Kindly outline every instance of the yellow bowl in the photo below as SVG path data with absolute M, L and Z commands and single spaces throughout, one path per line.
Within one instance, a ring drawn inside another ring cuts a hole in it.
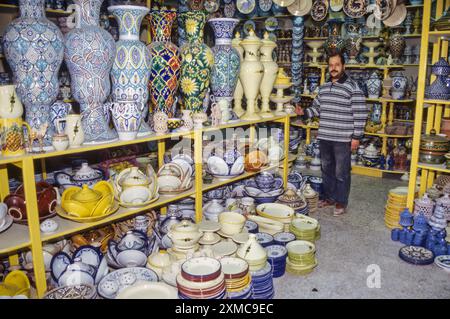
M 28 278 L 24 272 L 19 270 L 15 270 L 11 272 L 5 277 L 4 282 L 8 284 L 14 285 L 16 286 L 18 290 L 30 289 L 30 282 Z
M 18 291 L 17 287 L 15 285 L 11 284 L 4 283 L 0 283 L 0 296 L 15 296 Z
M 56 212 L 60 217 L 81 223 L 89 223 L 98 221 L 103 219 L 111 215 L 116 212 L 119 208 L 119 204 L 115 201 L 113 205 L 111 208 L 106 214 L 99 216 L 78 217 L 72 216 L 67 213 L 62 207 L 58 206 L 56 206 Z
M 94 217 L 95 216 L 102 216 L 106 214 L 111 208 L 113 204 L 114 199 L 112 194 L 108 194 L 103 197 L 94 208 L 92 211 L 90 216 Z
M 69 200 L 63 200 L 61 204 L 62 208 L 66 211 L 68 215 L 73 216 L 79 218 L 89 217 L 91 215 L 91 211 L 80 203 L 75 201 Z

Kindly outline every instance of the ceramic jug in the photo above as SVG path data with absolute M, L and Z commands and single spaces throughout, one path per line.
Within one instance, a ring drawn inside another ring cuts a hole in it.
M 261 40 L 256 36 L 253 30 L 250 30 L 249 35 L 241 43 L 245 51 L 245 59 L 241 65 L 240 76 L 241 83 L 243 86 L 247 104 L 247 109 L 245 114 L 240 118 L 244 120 L 257 120 L 262 119 L 255 111 L 256 100 L 264 73 L 264 68 L 259 59 L 259 50 L 262 44 Z
M 20 118 L 23 114 L 23 106 L 16 92 L 14 85 L 2 85 L 0 88 L 0 118 Z
M 26 126 L 28 133 L 31 132 L 30 126 L 20 118 L 0 118 L 0 124 L 1 150 L 3 156 L 19 156 L 25 154 L 25 141 L 23 131 L 23 126 Z
M 84 133 L 81 119 L 81 115 L 74 114 L 70 114 L 63 119 L 56 119 L 56 128 L 60 127 L 61 123 L 65 122 L 65 133 L 69 139 L 69 148 L 75 148 L 80 147 L 84 140 Z
M 278 71 L 278 67 L 277 63 L 273 61 L 272 57 L 273 51 L 277 46 L 275 42 L 269 40 L 269 34 L 266 32 L 262 41 L 261 52 L 261 58 L 260 60 L 263 65 L 264 69 L 264 73 L 262 81 L 260 87 L 260 92 L 262 99 L 262 104 L 260 116 L 264 118 L 272 117 L 274 115 L 270 110 L 269 101 L 270 95 L 272 91 Z

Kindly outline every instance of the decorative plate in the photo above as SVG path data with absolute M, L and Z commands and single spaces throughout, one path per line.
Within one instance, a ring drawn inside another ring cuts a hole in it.
M 367 12 L 368 0 L 344 0 L 343 10 L 346 15 L 352 18 L 360 18 L 364 16 Z
M 273 17 L 270 17 L 265 20 L 265 27 L 267 31 L 275 31 L 278 27 L 278 22 L 277 18 Z
M 271 274 L 272 268 L 272 267 L 269 262 L 266 262 L 265 266 L 261 269 L 257 271 L 253 272 L 251 272 L 252 280 L 256 279 L 260 279 L 257 277 L 264 277 L 270 274 Z
M 272 0 L 258 0 L 259 6 L 259 7 L 263 12 L 267 12 L 271 10 L 272 4 L 273 3 Z
M 216 12 L 219 8 L 220 7 L 220 3 L 219 0 L 206 0 L 204 3 L 204 7 L 207 12 L 212 13 Z
M 156 282 L 158 281 L 158 276 L 153 270 L 141 267 L 134 267 L 130 268 L 125 268 L 117 270 L 107 275 L 102 279 L 98 285 L 97 290 L 98 294 L 102 297 L 108 299 L 112 299 L 116 298 L 117 294 L 127 287 L 139 281 Z
M 224 5 L 224 13 L 225 17 L 229 18 L 233 18 L 235 16 L 236 10 L 236 6 L 234 2 L 233 1 Z
M 322 0 L 316 0 L 313 4 L 311 10 L 311 15 L 312 19 L 316 21 L 320 21 L 324 20 L 327 16 L 328 12 L 328 6 L 326 2 Z
M 121 201 L 119 201 L 119 205 L 125 207 L 141 207 L 146 206 L 158 200 L 160 195 L 159 194 L 155 194 L 157 195 L 153 197 L 153 198 L 148 201 L 141 203 L 125 203 Z
M 188 277 L 188 280 L 193 280 L 189 277 L 201 279 L 205 277 L 215 277 L 211 279 L 216 279 L 221 270 L 221 266 L 220 262 L 213 258 L 207 257 L 197 257 L 186 260 L 181 267 L 183 277 Z M 196 279 L 192 281 L 197 281 Z
M 76 222 L 83 223 L 90 223 L 98 221 L 103 219 L 111 215 L 116 212 L 119 208 L 119 203 L 115 200 L 111 208 L 106 214 L 98 216 L 78 217 L 73 216 L 68 214 L 60 205 L 56 206 L 56 214 L 63 218 L 71 220 Z
M 435 258 L 434 262 L 438 267 L 442 268 L 448 272 L 450 272 L 450 255 L 442 255 Z
M 223 273 L 227 276 L 231 276 L 235 278 L 239 275 L 244 274 L 241 276 L 245 276 L 245 275 L 248 271 L 249 267 L 248 263 L 244 259 L 233 257 L 223 257 L 220 261 L 222 268 Z
M 388 18 L 391 15 L 392 11 L 395 7 L 396 6 L 392 6 L 392 1 L 388 0 L 375 0 L 375 4 L 374 13 L 375 17 L 379 20 L 384 20 Z
M 335 12 L 341 11 L 343 7 L 344 3 L 344 0 L 330 0 L 330 9 Z
M 298 0 L 273 0 L 273 4 L 274 3 L 279 6 L 282 7 L 286 7 L 291 5 L 296 1 Z
M 311 11 L 312 5 L 312 0 L 296 0 L 293 4 L 287 7 L 289 13 L 290 13 L 295 16 L 302 16 L 306 15 Z
M 258 224 L 255 222 L 247 220 L 245 223 L 244 227 L 248 230 L 249 233 L 256 232 L 258 228 Z
M 234 242 L 230 241 L 224 241 L 216 244 L 212 246 L 213 253 L 215 257 L 222 256 L 229 256 L 233 254 L 237 251 L 237 246 Z
M 434 262 L 434 257 L 433 252 L 423 247 L 415 246 L 405 246 L 400 249 L 399 253 L 399 257 L 406 262 L 417 265 L 426 265 L 430 264 Z
M 384 20 L 383 19 L 383 23 L 387 26 L 392 27 L 400 25 L 406 18 L 407 14 L 407 10 L 405 4 L 401 4 L 396 7 L 390 16 Z
M 269 35 L 269 40 L 270 40 L 276 43 L 277 41 L 277 37 L 275 33 L 274 32 L 270 32 Z
M 278 242 L 287 243 L 296 239 L 296 237 L 293 233 L 287 232 L 281 232 L 274 235 L 274 240 Z
M 241 12 L 243 14 L 250 14 L 255 8 L 256 4 L 256 0 L 237 0 L 236 2 L 236 6 L 240 13 Z
M 50 291 L 44 295 L 43 299 L 94 299 L 96 296 L 96 288 L 92 285 L 82 284 L 80 285 L 64 286 L 54 289 Z
M 259 244 L 267 244 L 273 242 L 273 236 L 267 233 L 261 232 L 257 233 L 256 234 L 256 238 Z

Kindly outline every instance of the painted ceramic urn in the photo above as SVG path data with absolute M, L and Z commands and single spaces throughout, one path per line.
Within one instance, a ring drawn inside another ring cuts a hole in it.
M 5 31 L 3 44 L 5 56 L 12 70 L 17 93 L 26 111 L 26 121 L 34 129 L 38 130 L 46 125 L 50 125 L 49 121 L 50 107 L 56 101 L 59 91 L 58 71 L 63 60 L 64 47 L 63 36 L 58 27 L 46 18 L 44 6 L 46 0 L 20 0 L 20 17 L 9 24 Z M 45 142 L 47 146 L 51 145 L 52 130 L 48 129 L 45 136 Z
M 107 7 L 108 11 L 115 17 L 119 26 L 119 39 L 116 45 L 116 54 L 114 63 L 111 70 L 112 92 L 112 98 L 114 102 L 127 101 L 134 101 L 146 105 L 149 95 L 148 85 L 151 69 L 151 59 L 149 51 L 146 45 L 139 40 L 141 22 L 150 10 L 144 6 L 121 5 Z M 150 133 L 150 128 L 146 122 L 143 120 L 140 123 L 138 136 Z M 148 107 L 143 108 L 141 119 L 145 119 L 148 113 Z
M 214 63 L 214 58 L 211 50 L 207 45 L 203 43 L 204 29 L 206 21 L 206 13 L 202 11 L 190 11 L 181 14 L 181 18 L 186 32 L 187 42 L 181 49 L 181 77 L 180 81 L 181 85 L 181 92 L 184 102 L 185 108 L 195 113 L 203 112 L 203 101 L 210 83 L 211 69 Z
M 79 103 L 82 117 L 82 124 L 85 136 L 85 144 L 100 143 L 110 142 L 117 139 L 117 133 L 109 128 L 109 109 L 103 105 L 111 90 L 110 72 L 114 62 L 116 50 L 115 41 L 109 32 L 99 27 L 99 22 L 100 6 L 104 0 L 74 0 L 79 10 L 79 20 L 76 28 L 66 35 L 65 60 L 71 76 L 71 89 L 75 100 Z
M 246 96 L 247 108 L 246 113 L 240 118 L 244 120 L 258 120 L 262 118 L 255 112 L 256 97 L 257 98 L 264 73 L 264 69 L 263 65 L 260 61 L 259 54 L 259 50 L 262 44 L 261 40 L 256 36 L 253 30 L 250 30 L 249 35 L 241 42 L 241 46 L 245 49 L 245 58 L 241 65 L 240 76 L 240 80 L 244 90 L 245 98 Z
M 361 47 L 362 39 L 361 35 L 360 26 L 358 23 L 346 23 L 347 37 L 345 44 L 345 46 L 349 59 L 348 64 L 357 64 L 358 62 L 356 59 L 360 51 Z
M 212 92 L 217 103 L 222 100 L 226 100 L 228 103 L 232 101 L 237 82 L 239 76 L 240 64 L 240 57 L 239 53 L 232 45 L 233 30 L 238 24 L 240 20 L 227 18 L 217 18 L 215 19 L 210 19 L 209 22 L 215 34 L 215 45 L 212 49 L 214 60 L 214 64 L 212 68 L 211 81 L 211 86 Z
M 400 32 L 402 28 L 403 27 L 396 27 L 392 28 L 394 34 L 390 36 L 388 41 L 389 51 L 394 59 L 394 63 L 399 64 L 401 64 L 401 60 L 405 49 L 406 43 L 405 39 L 401 33 Z
M 343 23 L 343 21 L 341 20 L 335 19 L 331 19 L 328 21 L 329 29 L 329 36 L 327 40 L 326 40 L 324 44 L 324 48 L 327 54 L 328 55 L 332 55 L 332 54 L 341 52 L 342 54 L 345 45 L 345 41 L 344 40 L 341 36 L 341 27 Z
M 239 117 L 241 117 L 245 112 L 245 111 L 242 107 L 242 100 L 244 93 L 242 85 L 239 78 L 238 78 L 235 90 L 233 95 L 234 101 L 234 106 L 233 110 L 235 114 Z M 241 40 L 239 32 L 236 32 L 235 38 L 232 40 L 232 44 L 233 48 L 235 48 L 239 54 L 240 58 L 240 63 L 241 65 L 243 61 L 244 49 L 240 46 Z
M 152 11 L 148 19 L 150 23 L 150 28 L 152 41 L 148 46 L 152 60 L 152 65 L 149 85 L 151 102 L 154 110 L 161 111 L 167 114 L 168 118 L 174 118 L 176 111 L 175 97 L 178 86 L 180 75 L 181 59 L 178 47 L 170 41 L 172 26 L 177 14 L 176 11 L 168 10 L 163 7 L 159 10 Z
M 266 32 L 262 41 L 261 51 L 260 56 L 260 60 L 263 65 L 264 69 L 264 73 L 263 78 L 261 82 L 260 88 L 260 92 L 262 100 L 261 112 L 259 115 L 262 117 L 271 117 L 274 115 L 270 110 L 269 100 L 274 86 L 275 81 L 277 77 L 278 69 L 277 63 L 273 61 L 272 57 L 273 51 L 277 46 L 275 42 L 269 40 L 269 36 L 267 32 Z
M 377 73 L 378 72 L 373 72 L 370 76 L 367 82 L 367 84 L 368 98 L 373 99 L 375 99 L 379 98 L 382 86 L 382 82 Z

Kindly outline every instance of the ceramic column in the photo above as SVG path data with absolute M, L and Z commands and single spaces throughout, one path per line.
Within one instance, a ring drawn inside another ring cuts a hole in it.
M 115 17 L 119 26 L 119 40 L 116 44 L 116 54 L 114 63 L 111 70 L 112 90 L 112 98 L 114 102 L 123 101 L 135 101 L 140 104 L 139 109 L 142 104 L 146 105 L 149 97 L 148 90 L 148 85 L 151 68 L 151 59 L 149 51 L 144 43 L 139 40 L 140 30 L 142 21 L 149 11 L 147 7 L 127 5 L 108 6 L 108 11 Z M 145 120 L 148 113 L 148 108 L 144 106 L 140 123 L 138 136 L 148 135 L 151 131 Z
M 295 17 L 293 21 L 293 43 L 292 58 L 291 56 L 292 64 L 291 66 L 294 95 L 293 103 L 299 103 L 301 100 L 303 78 L 304 46 L 304 17 Z
M 267 32 L 266 32 L 262 41 L 261 51 L 260 56 L 260 60 L 263 65 L 264 69 L 264 74 L 263 78 L 261 82 L 260 91 L 262 102 L 261 111 L 259 115 L 264 118 L 268 118 L 273 116 L 273 114 L 270 110 L 269 101 L 277 75 L 278 69 L 277 63 L 273 61 L 272 56 L 273 51 L 277 46 L 275 42 L 269 40 L 269 36 Z
M 115 42 L 112 36 L 105 30 L 99 27 L 99 20 L 100 8 L 103 0 L 73 0 L 79 9 L 79 19 L 77 28 L 66 35 L 65 59 L 71 76 L 71 87 L 75 100 L 79 101 L 82 118 L 82 125 L 85 135 L 85 144 L 93 144 L 110 142 L 117 139 L 117 133 L 109 127 L 109 109 L 103 104 L 111 92 L 110 72 L 114 62 L 116 50 Z
M 259 115 L 255 113 L 255 109 L 256 99 L 259 92 L 260 85 L 263 77 L 264 69 L 262 64 L 259 59 L 259 50 L 262 44 L 261 40 L 256 36 L 253 30 L 250 29 L 249 36 L 244 39 L 241 44 L 245 51 L 245 57 L 240 69 L 240 79 L 243 86 L 245 97 L 246 97 L 247 107 L 246 113 L 240 118 L 244 120 L 258 120 L 262 118 Z

